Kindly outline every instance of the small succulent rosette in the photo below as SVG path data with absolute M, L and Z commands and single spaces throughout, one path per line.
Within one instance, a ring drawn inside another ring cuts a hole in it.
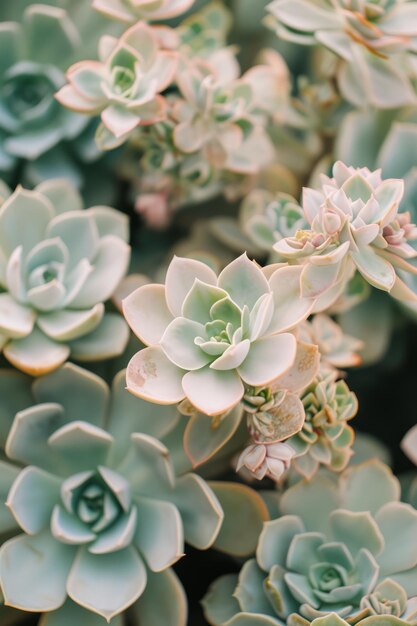
M 378 622 L 377 617 L 388 619 L 387 624 L 405 623 L 415 608 L 417 557 L 417 512 L 412 506 L 400 502 L 400 486 L 389 468 L 378 461 L 373 460 L 349 469 L 337 480 L 321 473 L 311 480 L 299 482 L 285 491 L 279 500 L 280 517 L 265 524 L 259 540 L 256 559 L 247 561 L 238 576 L 233 574 L 221 577 L 213 584 L 204 601 L 205 612 L 209 623 L 215 626 L 242 626 L 246 624 L 257 626 L 280 626 L 284 623 L 301 626 L 315 619 L 322 625 L 322 618 L 337 613 L 339 625 L 345 621 L 353 625 L 370 616 L 376 616 L 369 624 Z
M 78 137 L 89 122 L 86 118 L 68 111 L 55 100 L 54 94 L 65 83 L 64 70 L 69 60 L 73 59 L 80 42 L 78 31 L 64 9 L 40 4 L 33 4 L 25 9 L 21 22 L 3 22 L 0 34 L 0 45 L 2 61 L 0 65 L 0 104 L 1 108 L 0 131 L 0 172 L 11 172 L 19 161 L 36 162 L 37 172 L 44 168 L 51 161 L 49 152 L 65 141 L 71 141 Z M 60 168 L 65 168 L 66 162 L 63 158 Z M 56 153 L 55 159 L 61 156 Z
M 172 407 L 156 407 L 143 402 L 141 406 L 124 390 L 124 372 L 115 378 L 111 400 L 108 387 L 102 379 L 71 364 L 66 364 L 61 369 L 36 380 L 32 386 L 27 378 L 15 372 L 2 371 L 0 385 L 9 392 L 2 413 L 2 436 L 8 460 L 2 462 L 2 500 L 1 531 L 15 537 L 6 541 L 0 551 L 0 581 L 6 604 L 27 611 L 49 612 L 61 609 L 68 596 L 77 604 L 109 620 L 137 601 L 136 611 L 144 611 L 139 623 L 154 625 L 161 603 L 172 607 L 172 624 L 185 624 L 183 594 L 173 573 L 166 570 L 184 554 L 184 539 L 201 550 L 209 547 L 218 536 L 224 513 L 214 493 L 201 478 L 191 473 L 177 478 L 167 449 L 154 435 L 162 437 L 175 426 L 176 414 Z
M 242 203 L 239 217 L 242 229 L 249 238 L 264 252 L 270 253 L 273 245 L 283 238 L 293 236 L 297 231 L 308 228 L 308 224 L 305 218 L 303 210 L 295 199 L 288 194 L 280 193 L 275 194 L 263 189 L 256 189 L 249 194 Z
M 356 416 L 358 409 L 358 402 L 356 396 L 349 388 L 344 379 L 338 379 L 338 373 L 334 371 L 328 372 L 324 371 L 319 374 L 312 384 L 302 391 L 300 398 L 305 408 L 305 420 L 299 432 L 289 439 L 288 444 L 295 450 L 295 457 L 292 465 L 293 469 L 306 478 L 311 478 L 322 465 L 330 470 L 339 472 L 346 468 L 353 453 L 352 448 L 354 441 L 354 429 L 347 423 Z
M 210 267 L 196 260 L 174 257 L 168 269 L 165 285 L 146 285 L 133 292 L 123 303 L 125 316 L 133 331 L 148 347 L 137 353 L 129 363 L 127 371 L 127 387 L 132 393 L 152 402 L 163 404 L 173 404 L 188 399 L 197 410 L 209 416 L 222 415 L 238 405 L 248 387 L 266 387 L 291 370 L 296 358 L 298 345 L 295 336 L 288 331 L 307 318 L 314 303 L 312 298 L 302 298 L 300 294 L 299 267 L 273 268 L 269 279 L 258 265 L 243 255 L 225 267 L 218 277 Z
M 317 345 L 321 356 L 321 369 L 338 370 L 357 366 L 361 364 L 361 359 L 360 352 L 364 347 L 364 342 L 345 333 L 339 324 L 334 321 L 331 317 L 322 313 L 316 315 L 310 320 L 303 323 L 300 328 L 300 339 Z
M 105 313 L 104 303 L 112 294 L 127 271 L 130 255 L 128 221 L 126 216 L 112 208 L 100 206 L 83 210 L 81 197 L 70 184 L 62 180 L 52 180 L 41 184 L 35 190 L 29 191 L 20 187 L 3 202 L 0 211 L 0 340 L 4 356 L 16 367 L 32 375 L 38 375 L 51 371 L 63 363 L 70 355 L 79 360 L 99 360 L 120 354 L 125 348 L 128 338 L 128 330 L 122 318 L 114 313 Z
M 370 285 L 388 292 L 400 301 L 416 301 L 416 296 L 400 277 L 400 271 L 415 274 L 417 269 L 408 261 L 416 256 L 416 252 L 409 242 L 417 237 L 417 230 L 406 213 L 397 213 L 403 196 L 404 182 L 398 179 L 381 180 L 381 170 L 371 171 L 366 168 L 352 168 L 338 161 L 333 168 L 333 179 L 323 175 L 320 189 L 303 188 L 303 209 L 310 228 L 296 232 L 294 236 L 279 240 L 273 249 L 290 263 L 299 263 L 303 265 L 301 283 L 303 295 L 318 298 L 315 313 L 327 309 L 340 297 L 357 270 Z
M 96 134 L 96 140 L 100 149 L 112 149 L 123 143 L 139 125 L 149 125 L 166 118 L 166 103 L 164 97 L 160 95 L 172 82 L 177 68 L 177 58 L 175 52 L 163 49 L 156 30 L 141 21 L 126 31 L 120 39 L 107 35 L 101 38 L 99 46 L 99 61 L 82 61 L 70 67 L 67 73 L 68 84 L 55 95 L 59 102 L 71 110 L 91 116 L 100 115 L 101 121 Z
M 357 107 L 363 107 L 368 104 L 374 107 L 388 109 L 415 103 L 416 99 L 413 82 L 417 69 L 415 60 L 417 29 L 417 2 L 397 0 L 375 0 L 359 2 L 355 0 L 336 0 L 330 3 L 325 0 L 273 0 L 268 6 L 270 24 L 281 38 L 303 45 L 318 45 L 331 52 L 335 59 L 334 66 L 339 88 L 345 99 Z
M 134 23 L 140 20 L 149 21 L 153 21 L 166 20 L 182 14 L 192 7 L 195 0 L 93 0 L 93 7 L 107 16 L 116 20 L 127 23 Z
M 217 169 L 223 169 L 234 174 L 249 175 L 256 174 L 274 159 L 274 149 L 264 127 L 262 120 L 268 112 L 262 108 L 269 96 L 269 82 L 275 86 L 271 70 L 271 80 L 265 79 L 266 91 L 264 101 L 259 91 L 259 82 L 269 70 L 263 66 L 254 67 L 239 79 L 236 75 L 232 81 L 228 75 L 223 82 L 210 65 L 197 59 L 192 62 L 183 62 L 177 75 L 177 83 L 180 94 L 172 100 L 172 117 L 176 123 L 173 138 L 176 148 L 186 154 L 200 153 L 205 160 Z

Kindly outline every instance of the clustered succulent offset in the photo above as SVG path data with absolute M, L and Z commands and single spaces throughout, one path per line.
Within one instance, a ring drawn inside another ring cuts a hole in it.
M 112 295 L 128 268 L 130 254 L 127 218 L 114 209 L 107 207 L 94 207 L 82 211 L 82 201 L 77 191 L 66 181 L 47 181 L 31 192 L 20 187 L 3 202 L 0 211 L 0 328 L 3 354 L 13 365 L 30 374 L 37 375 L 53 370 L 65 361 L 72 351 L 78 358 L 92 360 L 121 353 L 127 341 L 127 334 L 124 322 L 114 314 L 105 314 L 104 302 Z
M 409 393 L 415 378 L 413 323 L 417 315 L 417 0 L 43 0 L 0 2 L 0 189 L 0 624 L 6 626 L 194 626 L 203 622 L 215 626 L 417 626 L 417 426 Z M 373 429 L 386 443 L 400 441 L 404 460 L 372 435 Z M 411 461 L 410 471 L 396 478 L 389 466 L 394 458 L 396 467 Z M 365 400 L 356 423 L 357 390 Z M 348 370 L 367 365 L 352 376 Z
M 216 581 L 204 600 L 206 616 L 213 626 L 247 624 L 276 626 L 294 613 L 310 621 L 334 612 L 354 624 L 369 615 L 390 614 L 400 618 L 406 613 L 408 602 L 416 593 L 414 580 L 417 562 L 416 544 L 411 539 L 417 531 L 417 511 L 409 505 L 399 502 L 399 484 L 388 468 L 379 462 L 373 461 L 347 470 L 336 482 L 328 477 L 319 475 L 309 482 L 302 481 L 286 490 L 279 502 L 281 517 L 265 524 L 259 540 L 256 559 L 247 561 L 239 575 L 228 575 Z M 363 485 L 372 485 L 372 493 L 365 493 Z M 398 597 L 398 602 L 390 602 L 394 590 Z M 304 621 L 294 619 L 294 624 Z
M 417 74 L 416 56 L 417 18 L 417 3 L 411 0 L 321 0 L 274 0 L 267 6 L 274 19 L 270 20 L 280 36 L 303 45 L 321 45 L 339 57 L 336 73 L 340 89 L 344 97 L 358 108 L 368 103 L 379 108 L 391 108 L 413 103 L 416 97 L 412 82 Z
M 356 270 L 374 287 L 387 291 L 400 300 L 414 300 L 415 296 L 399 276 L 399 270 L 415 273 L 417 269 L 407 261 L 417 256 L 409 241 L 417 236 L 416 228 L 411 224 L 409 215 L 398 212 L 404 189 L 403 181 L 396 179 L 382 180 L 380 169 L 372 172 L 366 168 L 352 168 L 338 161 L 333 168 L 333 178 L 323 176 L 320 190 L 305 188 L 303 192 L 303 209 L 310 228 L 297 231 L 294 236 L 279 240 L 273 248 L 291 263 L 300 263 L 303 267 L 301 278 L 302 294 L 306 297 L 319 297 L 317 308 L 327 308 L 337 299 Z

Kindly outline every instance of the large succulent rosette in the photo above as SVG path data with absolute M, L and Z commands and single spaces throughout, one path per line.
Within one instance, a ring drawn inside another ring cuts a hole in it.
M 397 213 L 404 191 L 403 181 L 398 179 L 382 180 L 380 169 L 372 172 L 366 168 L 350 168 L 338 161 L 333 168 L 333 177 L 322 176 L 321 189 L 303 188 L 303 209 L 310 228 L 297 231 L 294 236 L 278 241 L 273 248 L 291 263 L 302 263 L 304 267 L 301 278 L 303 296 L 318 297 L 317 310 L 323 310 L 332 305 L 343 292 L 348 282 L 357 270 L 368 283 L 377 288 L 386 291 L 399 300 L 415 300 L 415 295 L 399 276 L 400 271 L 415 273 L 415 268 L 408 261 L 416 256 L 416 252 L 409 242 L 417 236 L 417 230 L 410 222 L 408 214 Z
M 344 97 L 355 106 L 361 107 L 367 104 L 386 109 L 413 103 L 416 99 L 413 83 L 417 73 L 416 55 L 417 43 L 417 2 L 397 0 L 300 0 L 274 0 L 268 6 L 272 24 L 279 36 L 303 45 L 320 45 L 338 56 L 339 62 L 335 63 L 338 85 Z
M 226 413 L 240 402 L 247 387 L 266 387 L 289 371 L 296 359 L 297 341 L 289 331 L 308 316 L 314 303 L 313 299 L 300 297 L 300 267 L 277 268 L 268 279 L 259 266 L 243 255 L 226 267 L 218 277 L 210 267 L 198 261 L 174 257 L 168 269 L 165 285 L 146 285 L 133 292 L 124 302 L 124 314 L 133 331 L 148 346 L 133 357 L 127 368 L 127 387 L 132 393 L 152 402 L 164 404 L 177 403 L 187 398 L 196 409 L 210 416 Z
M 265 524 L 259 540 L 256 559 L 248 561 L 243 567 L 239 575 L 227 575 L 215 582 L 204 601 L 207 619 L 215 626 L 236 626 L 246 624 L 279 626 L 293 613 L 308 621 L 334 613 L 354 623 L 369 615 L 390 613 L 400 617 L 405 613 L 410 600 L 416 593 L 415 578 L 417 570 L 417 512 L 412 506 L 399 502 L 399 483 L 387 467 L 377 461 L 369 461 L 346 471 L 337 482 L 324 475 L 319 475 L 310 481 L 302 481 L 286 490 L 279 500 L 279 506 L 282 516 Z M 390 604 L 394 586 L 399 602 Z M 302 618 L 289 623 L 305 623 Z
M 114 379 L 112 398 L 104 381 L 91 373 L 67 363 L 61 369 L 36 380 L 32 386 L 27 378 L 15 372 L 3 371 L 0 376 L 0 387 L 8 392 L 1 408 L 1 436 L 7 460 L 2 462 L 2 507 L 0 517 L 0 530 L 8 539 L 0 549 L 0 581 L 6 605 L 28 611 L 54 612 L 44 619 L 46 624 L 62 623 L 58 620 L 79 615 L 82 607 L 109 620 L 133 604 L 141 624 L 152 626 L 156 623 L 185 625 L 185 609 L 183 593 L 175 575 L 167 569 L 184 554 L 184 540 L 201 549 L 208 548 L 218 535 L 223 517 L 223 511 L 214 493 L 200 477 L 190 473 L 177 477 L 167 449 L 155 436 L 165 437 L 176 423 L 175 409 L 139 403 L 125 391 L 123 371 Z M 66 601 L 68 596 L 78 605 L 78 609 Z
M 16 367 L 33 375 L 45 373 L 57 367 L 65 361 L 71 352 L 76 359 L 97 360 L 121 354 L 129 338 L 126 326 L 118 315 L 111 313 L 105 315 L 104 303 L 113 293 L 126 271 L 129 263 L 128 222 L 124 215 L 109 207 L 94 207 L 82 211 L 82 201 L 76 190 L 65 181 L 49 181 L 30 191 L 19 188 L 4 201 L 0 209 L 0 320 L 1 344 L 4 356 Z

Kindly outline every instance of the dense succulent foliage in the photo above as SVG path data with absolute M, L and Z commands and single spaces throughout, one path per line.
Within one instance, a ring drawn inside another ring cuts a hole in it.
M 2 626 L 298 626 L 417 626 L 417 431 L 415 409 L 417 281 L 417 0 L 42 0 L 0 1 L 0 622 Z
M 255 560 L 248 560 L 238 576 L 230 575 L 216 582 L 205 599 L 206 616 L 213 625 L 240 623 L 232 617 L 238 613 L 271 616 L 264 624 L 275 624 L 295 613 L 310 621 L 334 612 L 352 623 L 373 614 L 392 614 L 400 618 L 406 615 L 408 599 L 415 595 L 414 579 L 417 563 L 417 551 L 403 538 L 415 536 L 417 529 L 417 512 L 411 505 L 399 503 L 399 485 L 387 467 L 377 462 L 370 462 L 350 469 L 335 482 L 328 477 L 319 475 L 310 482 L 301 482 L 287 489 L 279 501 L 280 517 L 266 524 L 260 536 Z M 372 479 L 372 494 L 364 493 L 363 488 Z M 396 594 L 399 602 L 393 601 Z

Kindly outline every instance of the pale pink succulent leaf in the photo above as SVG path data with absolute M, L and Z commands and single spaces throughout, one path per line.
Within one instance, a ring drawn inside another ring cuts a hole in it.
M 196 337 L 207 338 L 204 325 L 189 319 L 182 317 L 176 317 L 169 325 L 165 331 L 160 341 L 160 345 L 166 355 L 172 363 L 185 370 L 196 370 L 202 368 L 210 362 L 211 357 L 200 348 L 194 341 Z
M 186 297 L 197 278 L 202 282 L 211 285 L 217 285 L 217 278 L 213 270 L 205 264 L 197 260 L 181 258 L 175 256 L 169 266 L 166 277 L 166 299 L 168 307 L 173 315 L 177 316 L 181 315 L 183 304 Z
M 365 247 L 358 252 L 352 252 L 351 255 L 359 271 L 370 284 L 380 289 L 387 291 L 391 290 L 395 283 L 396 277 L 395 272 L 391 264 L 380 256 L 369 247 Z
M 155 345 L 159 343 L 167 327 L 173 319 L 173 317 L 167 306 L 165 296 L 165 286 L 161 285 L 153 284 L 139 287 L 123 300 L 123 312 L 126 320 L 134 333 L 147 345 Z
M 243 395 L 244 389 L 243 385 L 237 372 L 232 370 L 220 371 L 214 370 L 209 367 L 204 368 L 186 373 L 182 382 L 184 394 L 197 409 L 203 413 L 212 416 L 219 415 L 231 409 L 238 404 Z
M 104 314 L 104 305 L 100 302 L 89 309 L 81 310 L 70 310 L 70 309 L 54 311 L 49 313 L 43 313 L 37 317 L 37 324 L 43 333 L 51 339 L 57 341 L 70 341 L 78 338 L 91 332 L 98 326 L 102 319 Z
M 294 362 L 296 356 L 297 344 L 295 337 L 289 333 L 282 333 L 282 334 L 257 340 L 251 344 L 251 348 L 249 354 L 243 362 L 238 368 L 238 372 L 246 384 L 253 386 L 267 386 L 290 369 Z
M 149 401 L 164 404 L 174 404 L 179 402 L 185 397 L 185 393 L 182 387 L 182 379 L 185 372 L 172 363 L 165 355 L 162 349 L 156 346 L 152 346 L 138 352 L 130 361 L 127 367 L 126 375 L 127 387 L 130 392 L 139 397 Z
M 254 262 L 249 260 L 246 254 L 243 254 L 228 265 L 221 273 L 218 280 L 218 286 L 226 290 L 234 302 L 240 307 L 247 305 L 252 310 L 259 298 L 270 291 L 268 283 L 261 270 Z

